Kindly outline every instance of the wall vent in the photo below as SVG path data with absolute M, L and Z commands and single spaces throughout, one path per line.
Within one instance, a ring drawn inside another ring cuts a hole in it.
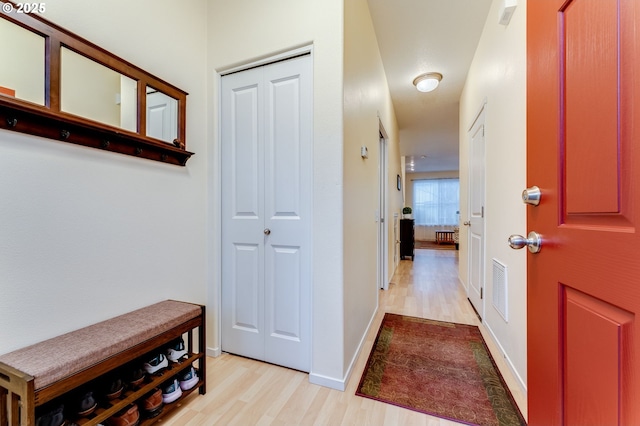
M 507 267 L 496 259 L 493 259 L 493 277 L 492 302 L 494 307 L 501 315 L 506 322 L 508 322 L 507 298 L 508 294 L 507 281 Z

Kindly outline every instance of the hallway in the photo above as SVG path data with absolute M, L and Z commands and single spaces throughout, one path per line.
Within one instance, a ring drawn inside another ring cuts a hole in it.
M 185 407 L 160 423 L 171 425 L 281 425 L 452 425 L 456 423 L 357 396 L 355 391 L 384 313 L 388 312 L 440 320 L 478 325 L 478 320 L 458 280 L 458 252 L 453 250 L 427 250 L 417 249 L 414 261 L 402 260 L 387 291 L 379 291 L 379 308 L 362 350 L 357 360 L 345 393 L 308 383 L 308 374 L 223 353 L 219 358 L 207 358 L 208 387 L 206 396 L 191 395 L 184 403 Z M 515 380 L 504 360 L 488 336 L 487 329 L 480 327 L 494 358 L 526 419 L 526 397 L 517 391 Z

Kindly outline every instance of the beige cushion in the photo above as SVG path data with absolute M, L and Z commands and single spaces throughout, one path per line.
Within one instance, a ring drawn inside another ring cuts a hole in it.
M 174 301 L 163 301 L 147 307 L 35 344 L 0 356 L 0 361 L 34 377 L 34 385 L 37 390 L 100 362 L 133 346 L 156 336 L 200 315 L 201 311 L 200 306 L 189 303 Z

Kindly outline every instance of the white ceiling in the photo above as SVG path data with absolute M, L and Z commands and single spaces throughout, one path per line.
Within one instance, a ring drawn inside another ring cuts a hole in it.
M 459 101 L 466 77 L 491 4 L 491 0 L 368 0 L 370 10 L 400 130 L 400 152 L 406 157 L 407 171 L 413 161 L 415 172 L 459 170 L 458 152 L 459 129 L 458 125 Z M 435 91 L 428 93 L 418 92 L 412 84 L 414 78 L 425 72 L 438 72 L 444 75 L 440 85 Z

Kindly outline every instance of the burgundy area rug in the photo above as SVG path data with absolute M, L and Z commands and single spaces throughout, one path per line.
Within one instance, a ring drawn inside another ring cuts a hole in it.
M 358 395 L 424 413 L 468 424 L 485 425 L 527 425 L 495 364 L 477 326 L 436 321 L 386 313 L 380 328 L 356 393 Z

